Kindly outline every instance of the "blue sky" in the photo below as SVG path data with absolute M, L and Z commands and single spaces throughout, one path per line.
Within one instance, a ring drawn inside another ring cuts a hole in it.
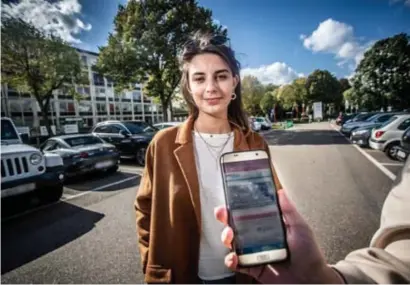
M 242 74 L 254 74 L 264 83 L 285 84 L 299 76 L 307 75 L 315 69 L 327 69 L 339 77 L 351 75 L 365 50 L 378 40 L 402 32 L 410 33 L 410 0 L 269 0 L 199 0 L 199 4 L 211 9 L 215 20 L 226 26 L 233 46 L 243 67 Z M 25 17 L 41 27 L 45 27 L 51 17 L 56 17 L 58 24 L 57 30 L 74 45 L 87 50 L 98 51 L 97 46 L 105 45 L 108 34 L 113 29 L 113 21 L 119 3 L 126 4 L 128 0 L 64 0 L 47 2 L 43 0 L 16 1 L 8 10 Z

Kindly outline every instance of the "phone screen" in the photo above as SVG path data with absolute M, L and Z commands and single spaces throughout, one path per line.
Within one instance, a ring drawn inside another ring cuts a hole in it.
M 270 251 L 281 249 L 286 249 L 285 238 L 281 215 L 278 206 L 275 185 L 272 176 L 269 159 L 260 159 L 229 162 L 224 162 L 222 166 L 224 174 L 225 183 L 226 199 L 229 210 L 231 225 L 235 233 L 235 249 L 238 255 L 254 254 L 259 252 Z

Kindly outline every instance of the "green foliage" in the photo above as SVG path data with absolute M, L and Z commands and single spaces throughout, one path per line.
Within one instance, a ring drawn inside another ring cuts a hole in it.
M 269 92 L 265 92 L 260 102 L 260 107 L 263 112 L 268 115 L 271 109 L 274 107 L 275 103 L 275 96 L 274 91 L 267 91 Z
M 410 53 L 409 36 L 403 33 L 379 41 L 374 44 L 371 49 L 365 52 L 364 57 L 358 66 L 353 80 L 353 85 L 355 90 L 359 96 L 363 106 L 376 109 L 390 105 L 396 108 L 406 108 L 410 107 Z
M 259 81 L 256 77 L 248 75 L 244 77 L 241 84 L 242 88 L 242 98 L 245 110 L 248 114 L 253 115 L 260 115 L 262 112 L 260 105 L 260 103 L 265 93 L 264 87 Z
M 118 89 L 128 88 L 130 83 L 144 83 L 144 95 L 160 99 L 164 112 L 165 119 L 167 119 L 166 112 L 175 89 L 179 84 L 181 73 L 179 68 L 178 57 L 182 47 L 192 33 L 199 30 L 221 35 L 226 35 L 227 31 L 220 26 L 213 23 L 211 10 L 199 6 L 195 0 L 148 0 L 144 1 L 129 1 L 126 6 L 120 5 L 114 21 L 115 31 L 109 35 L 107 46 L 101 47 L 97 67 L 100 72 L 111 77 L 115 82 Z
M 32 94 L 38 102 L 49 133 L 51 134 L 51 129 L 48 118 L 49 102 L 53 95 L 53 91 L 59 89 L 63 89 L 72 96 L 79 97 L 71 83 L 78 82 L 86 82 L 87 80 L 81 70 L 81 65 L 79 56 L 75 49 L 68 45 L 59 38 L 45 33 L 37 29 L 32 25 L 21 20 L 7 16 L 2 15 L 1 36 L 1 64 L 2 82 L 8 84 L 12 87 L 22 92 L 26 92 Z
M 320 101 L 326 104 L 334 103 L 340 105 L 343 99 L 340 84 L 336 77 L 332 75 L 329 71 L 325 70 L 316 70 L 309 75 L 306 82 L 307 94 L 307 98 L 310 103 L 317 101 Z

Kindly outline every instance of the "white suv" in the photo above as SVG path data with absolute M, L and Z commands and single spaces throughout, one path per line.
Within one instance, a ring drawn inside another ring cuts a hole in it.
M 261 125 L 261 129 L 263 130 L 267 130 L 271 129 L 272 125 L 272 124 L 267 118 L 261 117 L 255 117 L 255 121 Z
M 62 158 L 58 155 L 54 154 L 47 154 L 43 155 L 39 150 L 31 146 L 22 143 L 22 141 L 11 119 L 7 118 L 1 118 L 1 199 L 35 191 L 41 201 L 50 202 L 58 201 L 62 195 L 63 190 L 64 170 Z
M 379 127 L 372 130 L 372 133 L 369 142 L 371 148 L 383 151 L 387 154 L 386 155 L 394 159 L 396 151 L 396 147 L 400 145 L 401 138 L 404 132 L 410 125 L 410 114 L 402 114 L 393 116 L 387 121 Z

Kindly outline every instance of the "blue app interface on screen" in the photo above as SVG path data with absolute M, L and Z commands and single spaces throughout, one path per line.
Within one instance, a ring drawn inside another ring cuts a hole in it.
M 277 197 L 268 159 L 260 159 L 247 161 L 223 163 L 225 180 L 227 189 L 227 200 L 235 233 L 235 245 L 237 253 L 241 255 L 285 248 L 284 237 L 280 213 L 276 201 Z

